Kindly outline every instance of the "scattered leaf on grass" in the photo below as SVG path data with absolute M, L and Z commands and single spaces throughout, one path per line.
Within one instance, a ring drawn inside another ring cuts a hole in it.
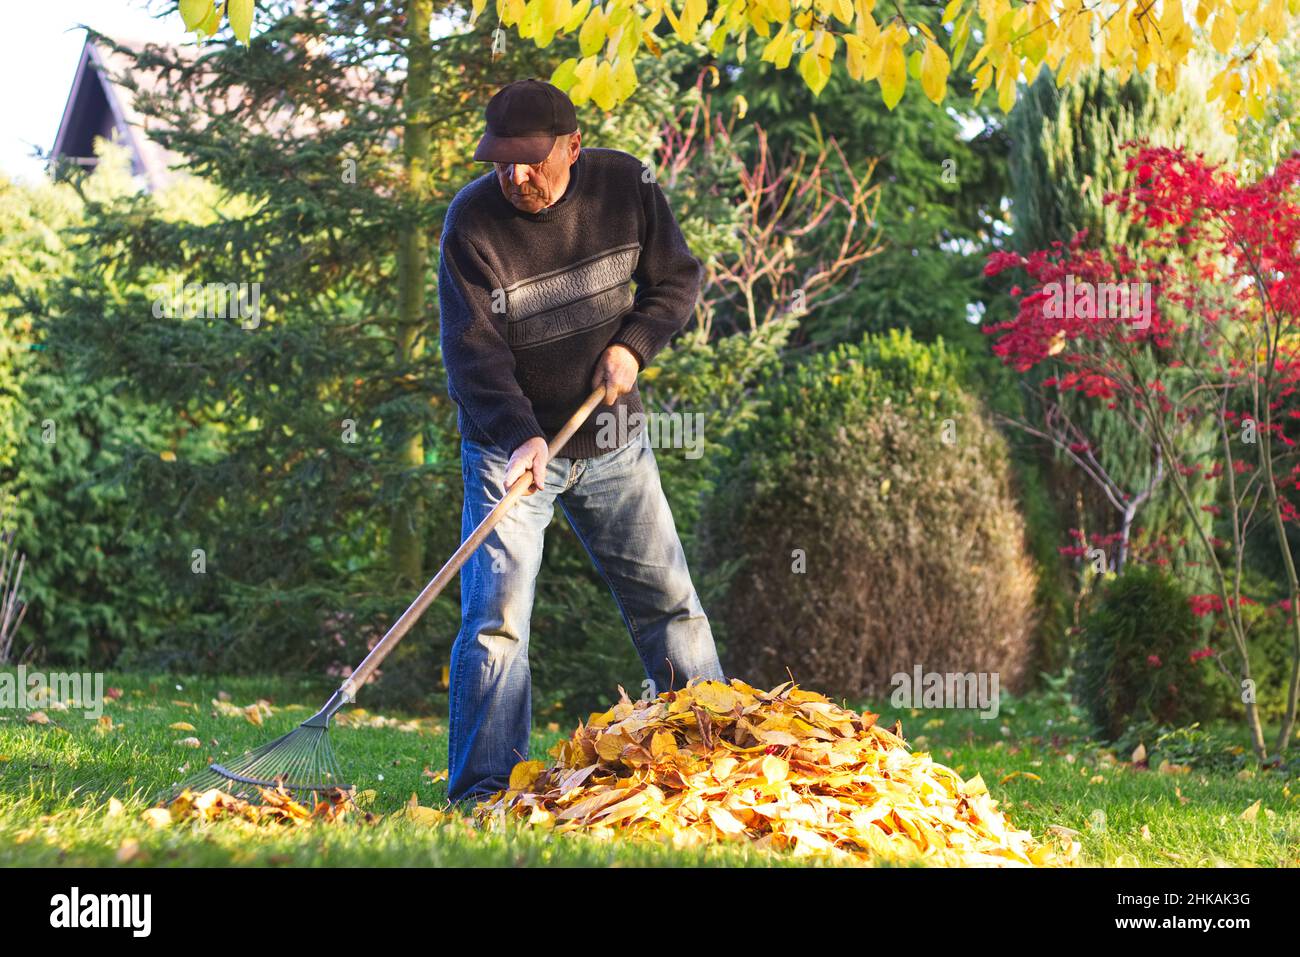
M 150 808 L 145 810 L 142 814 L 143 819 L 154 828 L 164 828 L 170 826 L 173 818 L 166 808 Z
M 161 811 L 171 821 L 195 820 L 209 822 L 228 818 L 248 821 L 256 824 L 271 822 L 296 826 L 317 821 L 331 823 L 342 820 L 349 804 L 347 791 L 337 788 L 322 792 L 323 798 L 310 807 L 301 803 L 282 787 L 273 788 L 258 787 L 261 804 L 251 802 L 214 788 L 197 794 L 187 789 L 180 794 L 165 808 L 155 808 L 150 811 Z
M 180 731 L 196 731 L 195 727 L 191 724 L 187 722 L 176 722 L 168 726 L 171 730 Z
M 999 784 L 1004 784 L 1013 779 L 1019 777 L 1023 777 L 1030 780 L 1041 782 L 1041 777 L 1031 772 L 1021 771 L 1017 770 L 1009 773 L 1000 779 Z
M 47 714 L 43 711 L 38 710 L 30 713 L 26 717 L 27 722 L 44 725 L 50 724 L 51 722 Z
M 1240 818 L 1245 821 L 1252 822 L 1257 819 L 1262 803 L 1262 799 L 1255 802 L 1242 812 Z
M 201 747 L 201 741 L 196 737 L 185 737 L 174 742 L 176 746 L 195 748 Z
M 124 806 L 120 800 L 115 797 L 111 797 L 108 803 L 106 816 L 110 818 L 115 818 L 121 816 L 124 811 Z
M 262 726 L 264 717 L 271 717 L 274 711 L 269 701 L 261 699 L 254 703 L 243 707 L 236 705 L 225 699 L 218 697 L 210 701 L 217 714 L 227 717 L 242 718 L 257 726 Z
M 334 719 L 336 725 L 344 727 L 389 728 L 404 732 L 413 733 L 417 732 L 440 733 L 440 727 L 435 719 L 401 719 L 371 714 L 361 707 L 338 713 Z
M 445 818 L 445 813 L 432 808 L 417 805 L 413 807 L 409 806 L 403 809 L 402 816 L 415 823 L 427 826 L 434 826 L 441 823 Z
M 131 838 L 126 838 L 119 847 L 115 855 L 115 859 L 117 863 L 127 863 L 137 857 L 140 849 L 138 840 Z

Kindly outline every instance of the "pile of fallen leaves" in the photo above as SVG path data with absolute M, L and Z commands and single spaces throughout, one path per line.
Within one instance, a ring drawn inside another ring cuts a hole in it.
M 333 823 L 341 821 L 350 803 L 348 792 L 338 787 L 321 793 L 323 797 L 310 806 L 299 802 L 283 787 L 258 787 L 260 803 L 249 801 L 214 788 L 197 793 L 186 789 L 164 808 L 152 808 L 145 813 L 157 827 L 192 820 L 208 822 L 236 817 L 256 824 L 271 823 L 298 825 L 315 821 Z
M 1039 843 L 1029 832 L 1015 829 L 977 776 L 965 782 L 958 773 L 907 747 L 898 724 L 891 730 L 876 725 L 877 714 L 853 712 L 788 682 L 766 693 L 735 679 L 728 684 L 707 680 L 647 701 L 631 702 L 623 691 L 618 705 L 590 719 L 550 751 L 554 765 L 532 760 L 515 765 L 508 790 L 498 792 L 474 810 L 484 823 L 515 819 L 561 832 L 580 831 L 605 837 L 618 833 L 670 840 L 675 847 L 690 847 L 718 840 L 748 841 L 757 847 L 861 860 L 956 865 L 1037 866 L 1070 864 L 1078 857 L 1078 842 Z

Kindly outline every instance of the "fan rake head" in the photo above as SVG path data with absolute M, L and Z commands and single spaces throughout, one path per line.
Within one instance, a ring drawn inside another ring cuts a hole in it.
M 297 801 L 310 807 L 319 801 L 338 798 L 340 793 L 350 801 L 355 790 L 345 780 L 335 758 L 328 734 L 329 719 L 337 708 L 331 703 L 295 729 L 275 740 L 228 763 L 214 762 L 181 783 L 161 803 L 170 804 L 187 791 L 196 794 L 215 788 L 235 797 L 252 802 L 260 800 L 262 788 L 287 792 Z

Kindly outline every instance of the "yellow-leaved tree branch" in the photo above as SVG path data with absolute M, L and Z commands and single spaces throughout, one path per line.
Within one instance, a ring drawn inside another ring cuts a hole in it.
M 1209 99 L 1219 101 L 1230 132 L 1245 114 L 1261 120 L 1270 97 L 1287 79 L 1280 71 L 1276 47 L 1300 15 L 1300 0 L 1030 0 L 947 0 L 938 35 L 924 23 L 908 19 L 894 0 L 832 0 L 585 0 L 495 0 L 496 31 L 502 39 L 507 29 L 545 49 L 557 35 L 577 35 L 581 57 L 567 58 L 550 78 L 578 104 L 590 101 L 609 111 L 629 97 L 637 85 L 636 62 L 642 52 L 662 56 L 661 42 L 702 43 L 716 56 L 723 56 L 730 39 L 737 63 L 745 63 L 752 33 L 762 59 L 783 70 L 793 64 L 815 95 L 824 87 L 842 50 L 848 76 L 861 83 L 877 83 L 885 103 L 891 110 L 902 98 L 910 76 L 935 104 L 943 101 L 951 71 L 973 50 L 967 70 L 977 101 L 992 88 L 1004 113 L 1015 103 L 1018 81 L 1031 82 L 1043 66 L 1053 71 L 1060 87 L 1097 64 L 1123 78 L 1154 66 L 1158 89 L 1171 93 L 1192 49 L 1213 48 L 1224 64 L 1210 86 Z M 215 34 L 227 10 L 233 33 L 247 43 L 255 0 L 178 0 L 187 27 L 206 37 Z M 488 0 L 472 0 L 471 25 L 484 13 Z M 654 32 L 665 20 L 672 31 Z

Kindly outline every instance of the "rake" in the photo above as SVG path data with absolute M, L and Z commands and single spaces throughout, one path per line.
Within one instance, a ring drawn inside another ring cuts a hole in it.
M 288 733 L 230 763 L 213 762 L 177 786 L 161 803 L 167 806 L 186 791 L 197 794 L 215 787 L 241 799 L 254 800 L 263 788 L 283 790 L 299 802 L 313 806 L 320 800 L 350 800 L 354 788 L 345 782 L 328 737 L 329 722 L 338 711 L 356 699 L 357 692 L 365 683 L 530 485 L 531 473 L 524 473 L 466 539 L 413 602 L 318 712 Z M 606 394 L 603 387 L 594 390 L 549 444 L 548 457 L 555 458 Z

